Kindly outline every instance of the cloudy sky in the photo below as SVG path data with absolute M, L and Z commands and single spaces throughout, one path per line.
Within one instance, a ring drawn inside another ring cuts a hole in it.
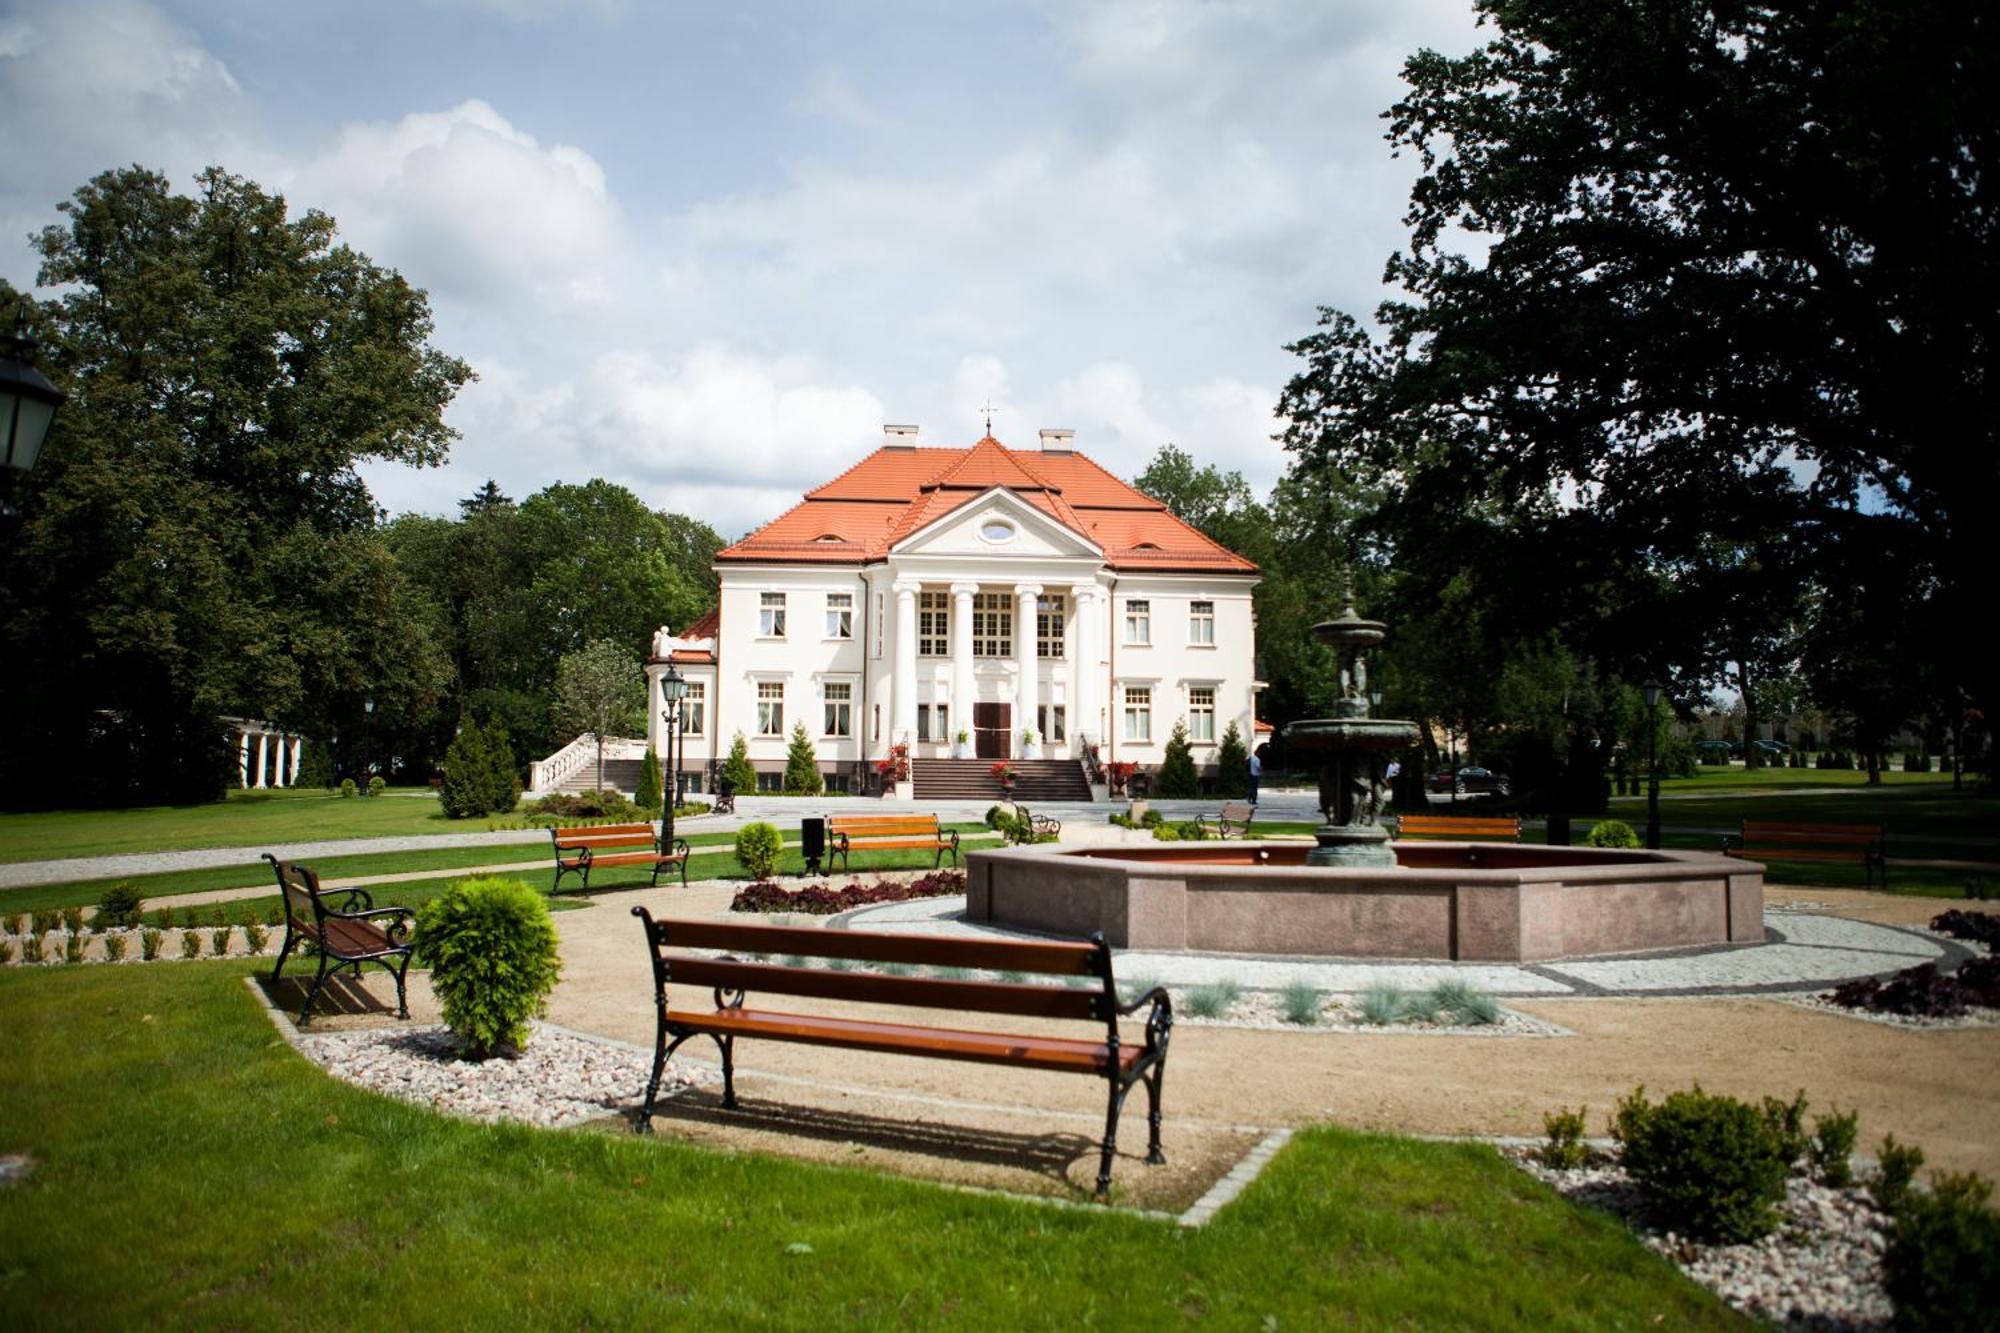
M 1411 165 L 1389 158 L 1378 114 L 1397 96 L 1402 59 L 1422 46 L 1460 52 L 1477 41 L 1468 0 L 1135 0 L 1131 3 L 648 3 L 644 0 L 0 0 L 0 114 L 12 147 L 0 183 L 0 272 L 24 287 L 35 273 L 27 238 L 92 173 L 133 161 L 163 170 L 184 188 L 213 162 L 335 216 L 349 241 L 431 293 L 440 345 L 480 373 L 449 412 L 462 437 L 444 469 L 372 468 L 369 481 L 386 507 L 444 512 L 490 475 L 518 498 L 554 481 L 606 476 L 737 536 L 878 443 L 883 421 L 919 423 L 923 444 L 966 444 L 978 436 L 987 401 L 1003 441 L 1031 447 L 1041 426 L 1075 428 L 1078 447 L 1128 476 L 1167 441 L 1268 485 L 1282 470 L 1272 406 L 1294 363 L 1281 346 L 1311 329 L 1318 304 L 1370 311 L 1399 228 Z

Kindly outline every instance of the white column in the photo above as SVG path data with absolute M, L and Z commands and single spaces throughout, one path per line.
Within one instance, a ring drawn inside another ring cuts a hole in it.
M 898 579 L 893 584 L 895 604 L 892 702 L 893 706 L 890 743 L 913 743 L 916 735 L 917 701 L 917 651 L 918 647 L 917 600 L 921 586 L 917 581 Z
M 973 601 L 978 585 L 969 583 L 952 583 L 953 607 L 950 625 L 952 657 L 952 689 L 950 727 L 953 738 L 960 729 L 970 730 L 972 726 L 975 687 L 972 624 Z
M 1017 669 L 1016 708 L 1013 730 L 1017 737 L 1021 730 L 1031 728 L 1039 731 L 1037 712 L 1039 702 L 1036 619 L 1037 601 L 1042 590 L 1040 584 L 1016 584 L 1014 590 L 1017 601 L 1015 635 Z M 1010 753 L 1017 753 L 1011 746 Z
M 1071 736 L 1076 738 L 1075 750 L 1081 755 L 1087 737 L 1102 743 L 1103 738 L 1097 735 L 1097 700 L 1100 651 L 1097 638 L 1098 596 L 1099 590 L 1095 582 L 1072 587 L 1076 630 L 1071 676 L 1069 728 Z
M 268 734 L 260 731 L 257 738 L 257 770 L 253 786 L 257 788 L 267 787 Z
M 247 788 L 250 784 L 249 753 L 249 734 L 247 730 L 239 730 L 239 786 Z
M 302 763 L 303 735 L 297 735 L 292 738 L 291 755 L 286 783 L 288 787 L 297 785 L 298 776 Z

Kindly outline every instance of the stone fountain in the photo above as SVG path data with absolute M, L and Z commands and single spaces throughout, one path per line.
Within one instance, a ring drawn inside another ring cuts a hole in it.
M 1340 616 L 1313 626 L 1314 635 L 1337 655 L 1340 695 L 1332 717 L 1288 723 L 1283 734 L 1288 747 L 1319 757 L 1319 806 L 1326 822 L 1314 832 L 1318 846 L 1307 855 L 1307 865 L 1337 867 L 1386 867 L 1398 863 L 1381 816 L 1387 802 L 1386 769 L 1390 753 L 1416 745 L 1420 730 L 1412 721 L 1371 718 L 1366 654 L 1385 639 L 1385 624 L 1359 617 L 1350 601 Z

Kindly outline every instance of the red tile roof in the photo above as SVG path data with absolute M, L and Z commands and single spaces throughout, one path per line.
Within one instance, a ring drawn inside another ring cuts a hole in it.
M 1256 567 L 1171 514 L 1163 504 L 1126 484 L 1082 454 L 1011 450 L 989 435 L 967 449 L 880 447 L 833 480 L 806 493 L 802 503 L 716 555 L 719 562 L 863 564 L 883 559 L 897 543 L 996 486 L 1006 488 L 1103 550 L 1112 569 L 1169 572 L 1255 573 Z

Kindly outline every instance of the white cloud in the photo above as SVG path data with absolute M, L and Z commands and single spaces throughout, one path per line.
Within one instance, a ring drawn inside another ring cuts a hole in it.
M 826 118 L 853 128 L 870 131 L 883 131 L 895 128 L 896 120 L 875 106 L 862 92 L 844 68 L 822 64 L 808 75 L 794 100 L 794 108 L 805 116 Z
M 613 299 L 623 248 L 619 219 L 602 166 L 587 152 L 565 144 L 544 146 L 485 102 L 474 98 L 443 112 L 412 113 L 395 122 L 344 125 L 332 144 L 299 172 L 291 192 L 327 207 L 366 250 L 445 298 L 489 305 L 556 302 L 598 307 Z

